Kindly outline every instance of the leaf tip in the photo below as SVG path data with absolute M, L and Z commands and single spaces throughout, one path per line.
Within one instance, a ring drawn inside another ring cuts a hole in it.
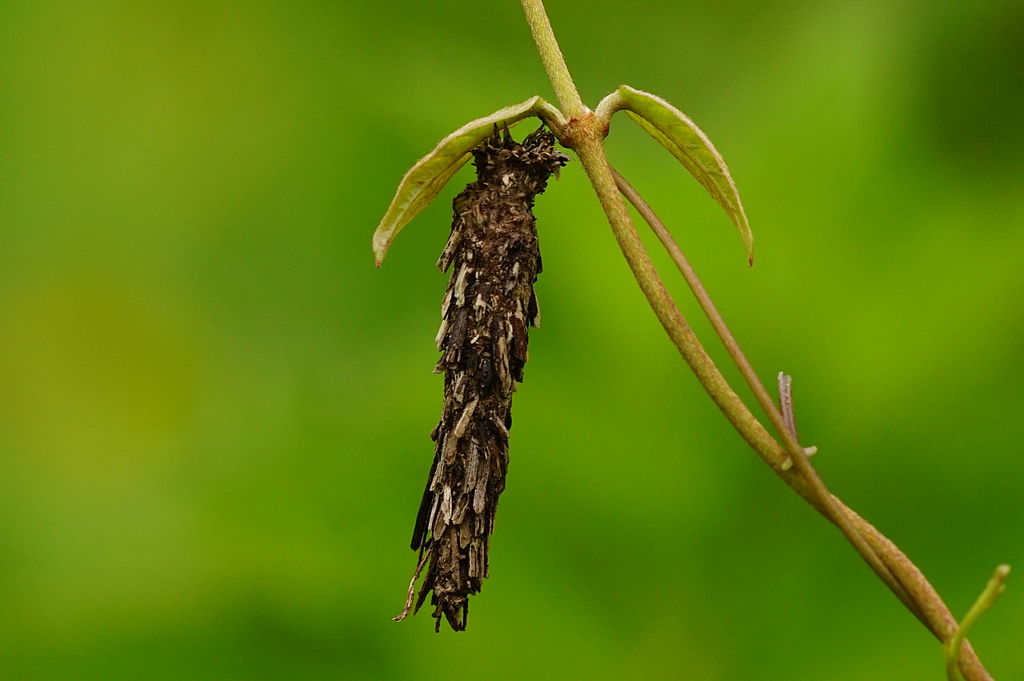
M 390 243 L 391 239 L 380 231 L 380 227 L 373 237 L 372 242 L 372 248 L 374 257 L 375 267 L 380 268 L 382 263 L 386 256 Z

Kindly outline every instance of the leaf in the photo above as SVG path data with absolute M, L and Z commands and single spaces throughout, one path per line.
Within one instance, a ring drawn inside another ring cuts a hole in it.
M 630 117 L 679 160 L 682 164 L 722 207 L 739 230 L 744 242 L 750 264 L 753 264 L 753 236 L 735 183 L 724 160 L 710 140 L 691 119 L 662 98 L 622 84 L 617 92 L 619 99 L 615 108 L 626 109 Z
M 472 150 L 493 133 L 495 127 L 511 127 L 525 118 L 536 114 L 550 124 L 558 124 L 562 117 L 557 110 L 537 95 L 525 101 L 499 110 L 488 116 L 471 121 L 441 140 L 433 150 L 417 162 L 404 176 L 389 207 L 373 235 L 373 249 L 377 267 L 381 264 L 394 238 L 400 230 L 433 201 L 453 175 L 470 159 Z

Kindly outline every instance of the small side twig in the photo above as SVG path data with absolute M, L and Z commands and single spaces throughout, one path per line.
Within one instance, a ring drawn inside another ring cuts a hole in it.
M 779 396 L 780 406 L 785 424 L 794 437 L 798 437 L 793 406 L 792 389 L 792 377 L 783 372 L 779 372 L 778 377 Z
M 778 377 L 779 401 L 784 423 L 795 439 L 799 442 L 799 436 L 796 425 L 795 413 L 793 405 L 792 388 L 792 377 L 783 372 L 779 372 Z M 816 454 L 818 450 L 816 446 L 803 447 L 803 451 L 808 457 Z M 792 464 L 791 459 L 783 468 L 787 471 Z
M 960 681 L 961 677 L 959 671 L 961 650 L 967 633 L 977 621 L 996 601 L 1005 589 L 1005 581 L 1010 571 L 1010 566 L 1002 563 L 995 570 L 984 589 L 961 622 L 953 635 L 945 646 L 948 681 Z

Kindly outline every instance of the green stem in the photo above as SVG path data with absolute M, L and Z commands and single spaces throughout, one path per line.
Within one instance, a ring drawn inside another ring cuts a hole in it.
M 587 112 L 574 83 L 554 34 L 542 0 L 522 0 L 523 9 L 541 58 L 563 112 L 570 118 L 578 118 Z
M 804 475 L 787 475 L 786 471 L 775 469 L 779 476 L 821 514 L 830 517 L 830 513 L 844 519 L 844 523 L 836 523 L 848 538 L 856 537 L 855 547 L 898 598 L 940 641 L 948 641 L 958 628 L 955 620 L 939 595 L 921 572 L 897 546 L 840 500 L 825 489 L 828 503 L 823 503 L 821 490 L 807 485 Z M 759 381 L 689 261 L 658 217 L 638 192 L 612 168 L 613 175 L 620 190 L 650 226 L 671 256 L 741 371 Z M 962 638 L 957 648 L 965 653 L 948 664 L 957 666 L 967 679 L 974 681 L 992 681 L 971 646 Z M 960 628 L 963 635 L 980 613 L 977 603 L 964 620 L 966 626 Z M 1002 566 L 996 573 L 1004 578 L 1009 566 Z M 979 603 L 991 603 L 984 594 Z M 795 436 L 795 429 L 788 427 L 784 428 Z M 992 593 L 991 581 L 987 593 Z
M 596 141 L 576 147 L 622 250 L 641 288 L 665 329 L 708 393 L 754 450 L 790 487 L 820 513 L 837 525 L 883 581 L 914 615 L 941 641 L 947 641 L 956 629 L 956 621 L 926 577 L 900 549 L 874 527 L 827 490 L 812 468 L 812 481 L 796 469 L 784 470 L 785 453 L 726 382 L 682 316 L 657 273 L 631 222 L 600 142 Z M 964 640 L 958 666 L 968 681 L 993 681 L 970 645 Z M 609 179 L 614 188 L 614 197 L 608 194 Z M 799 452 L 806 463 L 806 456 L 801 448 Z
M 788 427 L 783 416 L 748 360 L 684 253 L 653 210 L 631 184 L 615 170 L 610 169 L 619 190 L 633 205 L 655 233 L 680 271 L 715 331 L 781 438 L 792 462 L 810 488 L 827 518 L 835 524 L 874 571 L 909 610 L 928 626 L 920 611 L 897 576 L 888 568 L 845 514 L 840 511 L 832 496 L 812 466 L 802 446 L 797 442 L 794 430 Z
M 774 468 L 784 465 L 785 458 L 778 444 L 751 413 L 729 385 L 699 342 L 664 286 L 638 236 L 618 189 L 602 145 L 603 125 L 593 115 L 578 120 L 571 143 L 588 175 L 627 262 L 650 305 L 664 328 L 707 392 L 748 443 Z M 522 5 L 546 70 L 562 106 L 568 116 L 577 117 L 586 110 L 576 90 L 545 12 L 542 0 L 522 0 Z
M 961 649 L 967 633 L 980 617 L 994 604 L 1005 588 L 1005 581 L 1010 571 L 1010 565 L 1003 564 L 998 566 L 983 591 L 963 619 L 950 639 L 946 647 L 947 661 L 947 676 L 950 681 L 959 681 L 959 673 Z
M 695 275 L 697 299 L 707 303 L 706 312 L 721 322 L 716 327 L 785 445 L 784 451 L 728 384 L 685 320 L 657 272 L 632 223 L 602 145 L 607 123 L 591 113 L 582 103 L 555 38 L 541 0 L 522 0 L 522 5 L 549 78 L 573 129 L 559 133 L 562 142 L 576 151 L 588 175 L 620 247 L 642 291 L 662 325 L 706 391 L 745 440 L 780 477 L 818 511 L 838 526 L 880 577 L 920 621 L 942 641 L 947 641 L 957 630 L 955 619 L 921 572 L 895 545 L 827 490 L 779 410 L 741 352 Z M 970 681 L 992 681 L 967 641 L 963 642 L 959 668 Z M 795 470 L 786 470 L 787 451 Z
M 775 441 L 732 389 L 698 340 L 668 292 L 641 242 L 617 188 L 599 139 L 582 140 L 577 146 L 576 150 L 607 216 L 621 250 L 647 300 L 667 333 L 708 394 L 746 441 L 774 468 L 780 468 L 784 464 L 785 456 Z

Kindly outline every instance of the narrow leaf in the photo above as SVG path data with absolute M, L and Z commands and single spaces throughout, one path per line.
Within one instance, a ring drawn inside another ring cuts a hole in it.
M 616 91 L 621 99 L 621 108 L 626 109 L 631 118 L 635 121 L 672 154 L 719 203 L 739 230 L 746 248 L 749 262 L 753 264 L 753 236 L 736 186 L 724 160 L 709 139 L 690 118 L 660 97 L 623 85 Z
M 492 133 L 495 127 L 510 127 L 527 117 L 537 115 L 546 121 L 555 122 L 561 117 L 558 111 L 537 95 L 525 101 L 497 111 L 488 116 L 471 121 L 441 140 L 433 150 L 417 162 L 403 177 L 391 203 L 373 236 L 373 249 L 377 266 L 381 264 L 395 235 L 418 214 L 431 203 L 452 176 L 471 158 L 471 150 Z

